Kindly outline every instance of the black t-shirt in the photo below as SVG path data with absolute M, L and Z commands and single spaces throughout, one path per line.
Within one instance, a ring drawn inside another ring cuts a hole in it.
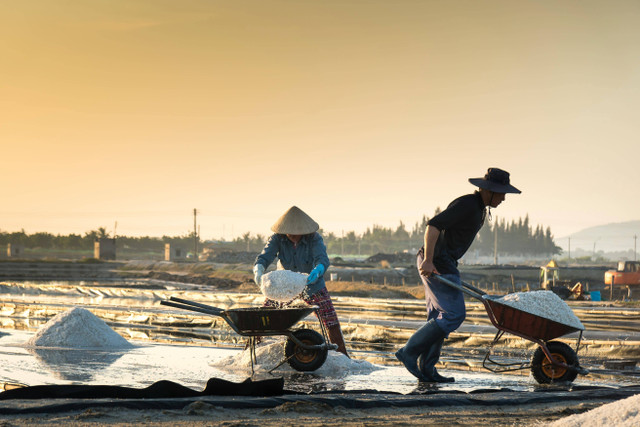
M 446 209 L 429 220 L 427 224 L 440 230 L 440 234 L 434 250 L 434 265 L 441 274 L 458 274 L 457 262 L 467 251 L 484 222 L 485 212 L 485 206 L 479 192 L 462 196 L 452 201 Z

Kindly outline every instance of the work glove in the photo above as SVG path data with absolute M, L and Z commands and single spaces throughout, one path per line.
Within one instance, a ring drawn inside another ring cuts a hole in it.
M 310 273 L 307 280 L 307 284 L 312 284 L 316 282 L 323 275 L 325 271 L 325 268 L 323 264 L 318 264 Z
M 265 269 L 263 265 L 261 264 L 257 264 L 253 266 L 254 279 L 255 283 L 259 286 L 261 285 L 261 278 L 263 274 Z

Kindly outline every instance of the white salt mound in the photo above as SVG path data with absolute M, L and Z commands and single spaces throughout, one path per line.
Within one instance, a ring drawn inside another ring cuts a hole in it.
M 635 427 L 640 425 L 640 393 L 633 396 L 604 405 L 581 414 L 577 414 L 562 418 L 551 424 L 552 427 L 599 427 L 604 426 L 627 427 Z
M 300 295 L 306 286 L 307 279 L 308 275 L 303 273 L 294 272 L 289 270 L 276 270 L 263 275 L 261 279 L 261 284 L 260 288 L 262 293 L 268 298 L 275 301 L 288 302 Z
M 493 300 L 497 302 L 517 309 L 532 314 L 581 330 L 585 329 L 582 323 L 567 304 L 552 291 L 542 290 L 541 291 L 521 292 L 509 294 Z
M 77 307 L 56 315 L 40 328 L 34 336 L 26 342 L 26 346 L 31 347 L 81 348 L 118 349 L 129 348 L 133 345 L 113 330 L 103 321 L 86 309 Z
M 340 377 L 352 373 L 368 373 L 382 368 L 364 360 L 350 359 L 341 353 L 330 350 L 324 363 L 318 370 L 314 371 L 314 373 L 326 376 L 335 376 Z M 268 371 L 278 365 L 284 358 L 284 346 L 286 341 L 281 340 L 273 343 L 260 345 L 256 346 L 256 363 L 254 367 L 255 372 Z M 247 349 L 236 354 L 211 363 L 210 365 L 221 370 L 233 373 L 240 373 L 245 374 L 251 371 L 251 366 L 250 351 Z M 285 363 L 275 371 L 297 372 L 287 363 Z

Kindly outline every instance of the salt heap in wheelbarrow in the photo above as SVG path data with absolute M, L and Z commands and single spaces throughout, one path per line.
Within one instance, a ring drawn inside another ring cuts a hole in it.
M 493 300 L 494 301 L 534 315 L 560 323 L 579 330 L 584 330 L 585 328 L 581 322 L 568 305 L 552 291 L 542 290 L 538 291 L 512 293 Z
M 300 295 L 304 289 L 306 285 L 308 275 L 303 273 L 294 272 L 289 270 L 276 270 L 263 275 L 261 279 L 261 292 L 269 299 L 282 302 L 289 302 Z

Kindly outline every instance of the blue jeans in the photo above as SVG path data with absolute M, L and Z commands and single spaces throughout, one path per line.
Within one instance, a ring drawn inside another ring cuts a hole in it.
M 425 296 L 428 320 L 434 319 L 440 328 L 446 333 L 447 337 L 449 333 L 455 331 L 463 322 L 466 316 L 466 311 L 463 293 L 441 282 L 435 277 L 428 278 L 420 274 L 425 290 Z M 444 274 L 441 276 L 455 283 L 460 284 L 460 278 L 459 274 Z M 419 269 L 424 259 L 422 252 L 418 252 L 417 265 Z

